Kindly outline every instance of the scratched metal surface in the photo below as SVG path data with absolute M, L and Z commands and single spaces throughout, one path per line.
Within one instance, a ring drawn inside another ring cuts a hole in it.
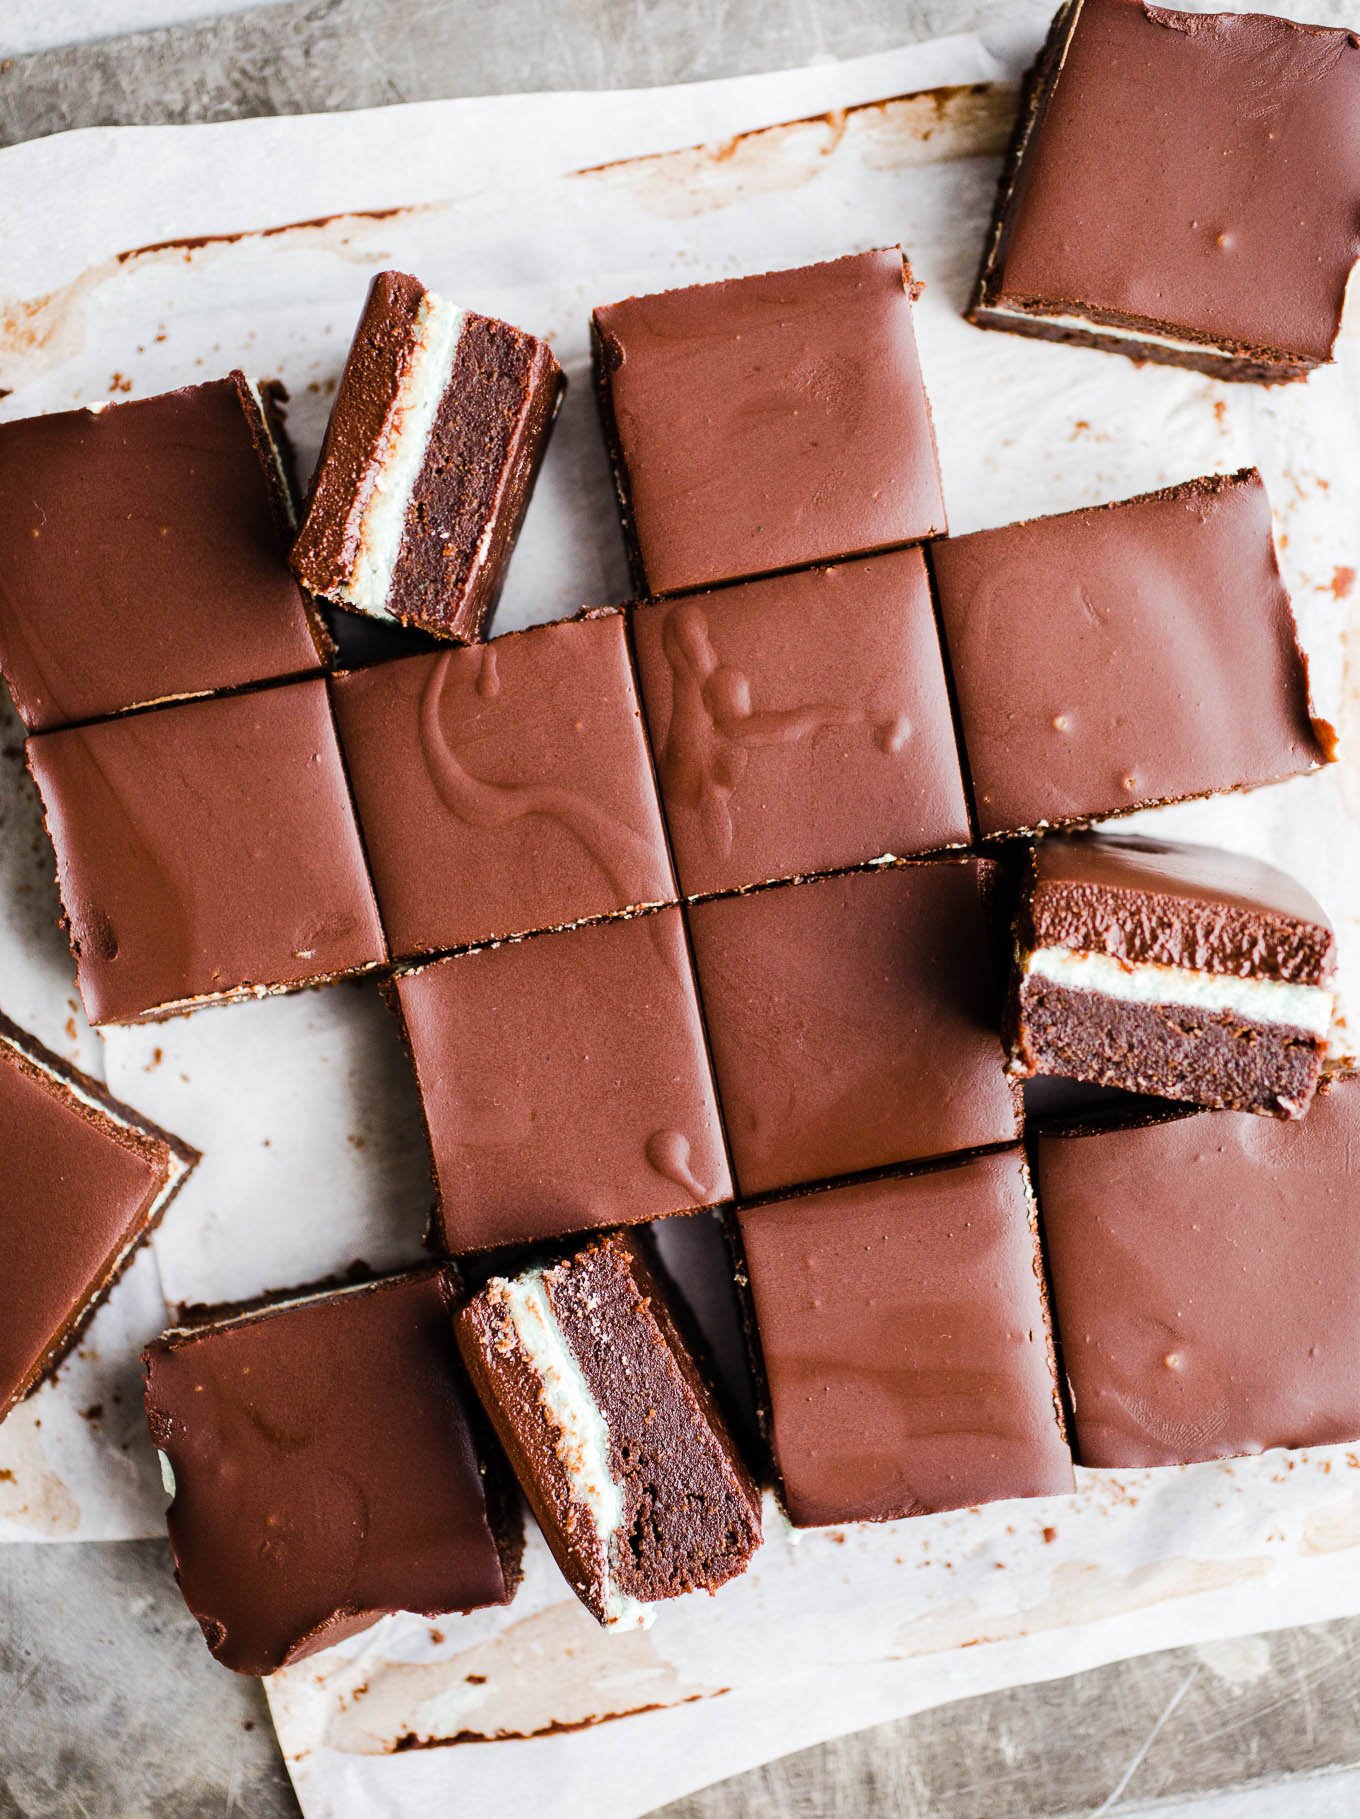
M 1205 1819 L 1302 1819 L 1360 1811 L 1360 1620 L 1165 1654 L 947 1707 L 792 1756 L 666 1808 L 666 1819 L 763 1819 L 891 1813 L 906 1819 L 1056 1819 L 1060 1816 L 1176 1811 L 1206 1795 Z M 861 53 L 961 29 L 1030 30 L 1048 14 L 1048 0 L 745 0 L 498 0 L 494 8 L 466 0 L 296 0 L 231 18 L 5 60 L 5 7 L 0 7 L 0 144 L 80 125 L 226 118 L 544 87 L 602 87 L 689 80 Z M 261 1819 L 296 1813 L 257 1687 L 225 1674 L 210 1661 L 176 1591 L 159 1543 L 0 1549 L 0 1819 L 60 1819 L 80 1814 L 147 1819 L 238 1813 Z M 1320 0 L 1295 10 L 1326 23 L 1346 23 L 1348 0 Z

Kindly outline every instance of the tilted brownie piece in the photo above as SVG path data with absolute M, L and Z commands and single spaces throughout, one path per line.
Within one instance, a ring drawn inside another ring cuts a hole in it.
M 915 542 L 944 531 L 945 517 L 933 431 L 912 328 L 913 282 L 900 248 L 888 248 L 797 269 L 684 288 L 599 307 L 593 317 L 597 385 L 637 588 L 643 593 L 666 594 Z
M 240 1673 L 264 1675 L 343 1639 L 396 1610 L 435 1616 L 509 1602 L 520 1577 L 522 1518 L 503 1462 L 486 1435 L 450 1329 L 456 1287 L 450 1271 L 433 1267 L 169 1332 L 144 1352 L 147 1420 L 172 1500 L 166 1517 L 180 1588 L 216 1659 Z
M 1012 988 L 1012 1071 L 1020 1075 L 1052 1074 L 1203 1105 L 1300 1117 L 1307 1111 L 1320 1077 L 1334 1011 L 1335 939 L 1322 907 L 1289 876 L 1268 865 L 1215 849 L 1131 837 L 1079 836 L 1045 838 L 1034 847 L 1017 919 L 1017 956 Z
M 396 975 L 392 992 L 417 1075 L 439 1196 L 436 1235 L 450 1254 L 541 1240 L 581 1230 L 641 1222 L 722 1202 L 732 1193 L 697 997 L 678 907 L 475 950 Z
M 1020 1132 L 1019 1086 L 1007 1079 L 1000 1031 L 1004 965 L 987 898 L 997 869 L 988 861 L 961 858 L 908 863 L 705 901 L 688 910 L 703 1007 L 738 1189 L 745 1196 L 1014 1139 Z
M 970 317 L 982 325 L 1207 371 L 1220 378 L 1272 382 L 1299 378 L 1332 356 L 1350 272 L 1360 256 L 1360 41 L 1353 32 L 1305 25 L 1266 15 L 1179 12 L 1134 0 L 1074 0 L 1060 9 L 1026 90 Z
M 675 899 L 676 894 L 628 651 L 625 617 L 615 610 L 533 628 L 469 648 L 428 653 L 337 676 L 330 688 L 389 946 L 395 958 L 410 958 Z
M 146 1121 L 4 1017 L 0 1016 L 0 1281 L 0 1420 L 56 1367 L 199 1160 L 195 1151 Z
M 56 852 L 58 880 L 85 1009 L 93 1025 L 149 1020 L 215 1002 L 318 984 L 381 964 L 385 950 L 323 681 L 319 678 L 34 736 L 26 748 Z
M 968 843 L 969 824 L 953 721 L 924 559 L 916 548 L 638 608 L 633 621 L 639 676 L 681 889 L 688 897 L 847 866 L 888 854 L 907 856 Z
M 930 550 L 979 831 L 984 838 L 1073 824 L 1175 800 L 1248 788 L 1314 769 L 1334 756 L 1334 729 L 1310 715 L 1307 672 L 1274 551 L 1269 502 L 1257 471 L 1199 479 L 1130 500 L 947 539 Z
M 630 1236 L 605 1234 L 558 1263 L 491 1280 L 458 1315 L 457 1329 L 464 1360 L 557 1562 L 577 1595 L 602 1625 L 639 1628 L 651 1622 L 655 1603 L 698 1589 L 712 1591 L 744 1571 L 761 1538 L 760 1495 L 733 1444 L 709 1388 L 677 1326 L 659 1281 Z
M 137 401 L 18 420 L 0 425 L 0 535 L 6 573 L 0 591 L 0 666 L 25 726 L 38 730 L 317 669 L 330 644 L 287 566 L 293 507 L 285 469 L 289 457 L 277 406 L 281 389 L 234 372 L 228 378 Z
M 768 1432 L 785 1509 L 796 1526 L 888 1520 L 1002 1499 L 1063 1494 L 1074 1487 L 1058 1392 L 1036 1228 L 1023 1155 L 1014 1149 L 740 1209 L 736 1216 L 753 1319 L 753 1340 L 764 1381 Z
M 292 559 L 295 572 L 311 591 L 353 610 L 415 626 L 461 643 L 486 634 L 564 387 L 562 373 L 547 343 L 501 321 L 459 307 L 406 274 L 385 271 L 374 279 L 344 369 Z
M 1360 1438 L 1360 1081 L 1354 1076 L 1324 1086 L 1301 1121 L 1269 1121 L 1241 1113 L 1172 1111 L 1132 1121 L 1067 1126 L 1041 1131 L 1036 1146 L 1036 1177 L 1063 1363 L 1073 1396 L 1078 1459 L 1086 1466 L 1120 1468 L 1166 1465 Z

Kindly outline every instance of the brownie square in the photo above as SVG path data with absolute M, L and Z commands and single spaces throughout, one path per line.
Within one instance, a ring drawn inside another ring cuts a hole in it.
M 950 703 L 923 555 L 913 548 L 640 608 L 633 621 L 639 677 L 682 894 L 696 896 L 859 863 L 886 854 L 911 855 L 968 843 L 968 817 Z
M 170 1332 L 145 1352 L 147 1425 L 163 1459 L 170 1504 L 167 1520 L 179 1585 L 217 1660 L 241 1673 L 266 1675 L 403 1609 L 433 1617 L 508 1602 L 519 1579 L 523 1526 L 503 1462 L 482 1438 L 480 1413 L 458 1356 L 451 1322 L 456 1284 L 449 1272 L 430 1268 Z
M 0 541 L 5 551 L 5 580 L 0 592 L 0 664 L 20 715 L 29 730 L 41 730 L 138 707 L 316 670 L 326 641 L 286 563 L 292 510 L 280 448 L 286 449 L 271 387 L 254 385 L 239 374 L 144 400 L 11 421 L 0 426 Z
M 1360 43 L 1353 34 L 1262 15 L 1184 13 L 1129 0 L 1078 0 L 1061 8 L 1027 90 L 971 315 L 980 324 L 1196 368 L 1229 379 L 1274 381 L 1301 377 L 1332 355 L 1349 275 L 1360 253 Z
M 1289 876 L 1268 865 L 1217 849 L 1132 837 L 1047 837 L 1034 847 L 1019 906 L 1012 998 L 1012 1071 L 1021 1075 L 1054 1074 L 1136 1093 L 1281 1116 L 1303 1117 L 1318 1084 L 1332 1028 L 1335 1005 L 1335 936 L 1320 905 Z
M 680 910 L 675 907 L 468 952 L 397 976 L 393 989 L 421 1091 L 439 1197 L 436 1234 L 450 1254 L 528 1242 L 584 1229 L 649 1220 L 727 1200 L 732 1192 Z
M 899 248 L 887 248 L 802 268 L 675 290 L 596 308 L 593 319 L 597 384 L 638 589 L 663 594 L 859 554 L 936 535 L 946 527 L 933 431 L 912 326 L 913 281 Z
M 650 1625 L 657 1602 L 701 1589 L 711 1592 L 745 1570 L 761 1538 L 760 1494 L 729 1436 L 709 1385 L 672 1313 L 665 1288 L 632 1235 L 616 1232 L 595 1239 L 552 1265 L 492 1278 L 459 1314 L 456 1327 L 465 1362 L 551 1549 L 572 1589 L 603 1626 L 634 1629 Z
M 1239 1112 L 1172 1112 L 1131 1122 L 1041 1131 L 1036 1146 L 1037 1182 L 1064 1368 L 1071 1387 L 1079 1461 L 1088 1466 L 1119 1468 L 1165 1465 L 1360 1439 L 1360 1375 L 1356 1367 L 1360 1304 L 1360 1079 L 1353 1076 L 1319 1093 L 1306 1119 L 1270 1121 Z
M 407 274 L 388 271 L 373 279 L 346 363 L 291 561 L 309 589 L 355 611 L 417 627 L 460 642 L 486 635 L 564 388 L 560 367 L 546 343 L 509 324 L 460 307 Z
M 986 860 L 920 861 L 706 901 L 688 911 L 697 973 L 738 1192 L 744 1196 L 1015 1139 L 1020 1127 L 1018 1090 L 1006 1077 L 1000 1034 L 1000 954 L 987 899 L 996 869 Z
M 1256 786 L 1310 770 L 1332 757 L 1333 729 L 1310 716 L 1307 675 L 1275 554 L 1269 504 L 1258 472 L 1247 470 L 1228 476 L 1211 476 L 1122 502 L 951 538 L 930 551 L 979 833 L 987 837 L 1083 822 L 1165 802 Z
M 888 1520 L 1002 1499 L 1063 1494 L 1075 1488 L 1058 1395 L 1035 1223 L 1022 1151 L 1013 1148 L 938 1167 L 772 1201 L 736 1214 L 765 1389 L 769 1430 L 782 1500 L 795 1526 Z
M 335 677 L 331 684 L 336 717 L 390 950 L 395 958 L 419 956 L 674 899 L 675 890 L 628 651 L 624 616 L 613 611 L 542 626 L 472 647 L 424 654 Z
M 86 1012 L 94 1025 L 148 1020 L 207 1003 L 320 983 L 381 964 L 385 951 L 323 681 L 317 679 L 206 701 L 189 703 L 33 737 L 26 748 L 57 855 L 58 880 Z
M 5 1164 L 0 1180 L 0 1419 L 55 1368 L 199 1160 L 193 1150 L 146 1121 L 4 1017 L 0 1015 L 0 1152 Z

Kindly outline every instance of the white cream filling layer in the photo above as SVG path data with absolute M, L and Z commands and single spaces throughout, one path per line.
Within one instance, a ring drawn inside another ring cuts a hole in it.
M 543 1409 L 558 1433 L 556 1451 L 576 1500 L 587 1510 L 599 1538 L 605 1562 L 603 1603 L 609 1627 L 648 1627 L 654 1616 L 651 1606 L 619 1591 L 612 1581 L 615 1540 L 624 1523 L 624 1494 L 609 1468 L 609 1426 L 551 1309 L 541 1269 L 514 1279 L 493 1279 L 487 1293 L 500 1304 L 509 1319 L 519 1343 L 539 1379 Z
M 1328 1036 L 1334 1012 L 1334 994 L 1326 988 L 1258 978 L 1243 978 L 1150 962 L 1126 963 L 1108 955 L 1049 945 L 1027 954 L 1023 964 L 1024 977 L 1038 976 L 1063 987 L 1094 992 L 1125 1003 L 1174 1005 L 1211 1012 L 1224 1012 L 1256 1022 L 1298 1029 L 1321 1038 Z
M 1210 343 L 1177 339 L 1151 330 L 1113 326 L 1081 316 L 1015 308 L 998 303 L 987 303 L 977 312 L 982 317 L 999 320 L 1041 323 L 1060 330 L 1080 331 L 1105 339 L 1155 346 L 1178 353 L 1201 356 L 1231 364 L 1241 357 Z
M 347 582 L 335 590 L 336 596 L 355 608 L 381 618 L 391 618 L 387 605 L 413 491 L 423 465 L 439 405 L 449 385 L 466 312 L 447 300 L 426 291 L 415 316 L 416 344 L 384 425 L 384 438 L 370 490 L 361 504 L 355 559 Z
M 272 458 L 289 527 L 295 531 L 297 527 L 296 513 L 281 454 L 271 428 L 270 419 L 266 411 L 259 381 L 247 378 L 247 387 L 259 413 L 264 433 Z

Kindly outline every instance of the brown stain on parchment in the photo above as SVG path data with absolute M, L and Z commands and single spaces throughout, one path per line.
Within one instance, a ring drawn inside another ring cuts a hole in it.
M 573 1599 L 508 1625 L 502 1632 L 439 1661 L 418 1663 L 382 1660 L 367 1654 L 319 1674 L 311 1662 L 293 1673 L 311 1672 L 324 1683 L 332 1710 L 323 1738 L 325 1746 L 342 1754 L 375 1755 L 445 1744 L 543 1736 L 719 1695 L 728 1689 L 687 1681 L 664 1659 L 647 1631 L 605 1632 Z
M 851 147 L 867 167 L 888 171 L 976 156 L 1001 155 L 1008 141 L 1017 103 L 1017 85 L 1009 83 L 982 83 L 933 89 L 755 130 L 725 141 L 595 167 L 575 173 L 574 178 L 628 191 L 641 208 L 667 218 L 680 219 L 704 214 L 756 196 L 795 189 L 811 182 L 843 143 Z
M 22 1405 L 11 1411 L 0 1431 L 0 1517 L 44 1538 L 54 1539 L 72 1536 L 80 1526 L 80 1509 L 74 1496 L 61 1479 L 49 1469 L 39 1433 L 39 1420 L 33 1408 Z
M 973 1599 L 959 1600 L 904 1624 L 897 1633 L 897 1650 L 890 1658 L 901 1659 L 1013 1639 L 1044 1631 L 1072 1627 L 1265 1577 L 1271 1565 L 1266 1557 L 1250 1556 L 1224 1561 L 1173 1558 L 1155 1561 L 1121 1574 L 1092 1563 L 1068 1562 L 1054 1570 L 1046 1596 L 1036 1604 L 990 1618 Z
M 1352 1497 L 1342 1502 L 1314 1511 L 1304 1521 L 1299 1546 L 1299 1553 L 1311 1556 L 1333 1553 L 1360 1546 L 1360 1497 Z
M 244 232 L 158 242 L 119 253 L 91 267 L 65 285 L 31 297 L 0 299 L 0 397 L 28 383 L 81 352 L 86 342 L 85 322 L 103 287 L 129 270 L 151 264 L 202 265 L 220 257 L 233 247 L 246 242 L 281 239 L 300 246 L 321 246 L 364 265 L 388 256 L 372 240 L 373 232 L 397 215 L 413 215 L 442 204 L 420 204 L 408 208 L 361 211 Z

